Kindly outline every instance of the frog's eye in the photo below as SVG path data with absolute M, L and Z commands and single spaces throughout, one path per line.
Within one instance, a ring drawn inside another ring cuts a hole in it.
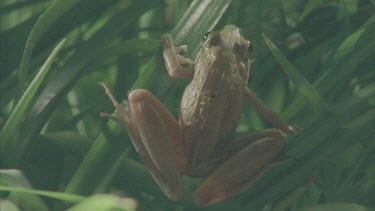
M 248 59 L 249 54 L 247 50 L 247 46 L 242 44 L 236 43 L 234 45 L 233 51 L 234 50 L 235 55 L 236 55 L 241 59 Z
M 222 44 L 222 39 L 220 33 L 214 32 L 214 34 L 210 36 L 209 45 L 210 46 L 216 46 L 220 45 L 221 42 Z
M 210 32 L 206 32 L 203 37 L 202 40 L 204 42 L 207 40 L 209 36 L 212 32 L 213 31 L 208 31 Z

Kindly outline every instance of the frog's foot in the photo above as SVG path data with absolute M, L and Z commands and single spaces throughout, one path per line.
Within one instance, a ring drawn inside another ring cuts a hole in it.
M 122 118 L 115 116 L 115 115 L 104 112 L 100 113 L 101 118 L 102 117 L 105 117 L 113 120 L 124 127 L 127 127 L 127 124 L 130 120 L 129 114 L 128 113 L 127 108 L 125 108 L 121 107 L 120 103 L 116 100 L 111 91 L 107 86 L 105 83 L 101 82 L 100 85 L 102 85 L 105 90 L 106 94 L 108 95 L 114 106 L 117 112 L 121 115 Z
M 188 50 L 188 46 L 186 45 L 183 45 L 175 47 L 175 50 L 177 54 L 179 54 L 183 52 L 186 52 Z
M 188 69 L 181 66 L 181 64 L 192 64 L 195 63 L 191 60 L 187 58 L 180 55 L 179 54 L 180 52 L 185 51 L 187 50 L 187 46 L 185 45 L 175 47 L 173 41 L 172 37 L 168 34 L 164 34 L 161 38 L 161 39 L 163 43 L 163 55 L 167 71 L 171 77 L 180 78 L 186 78 L 191 79 L 193 76 L 193 71 Z

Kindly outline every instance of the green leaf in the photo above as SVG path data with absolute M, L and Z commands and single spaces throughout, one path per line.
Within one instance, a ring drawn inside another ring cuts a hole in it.
M 372 56 L 375 51 L 375 42 L 372 38 L 375 34 L 375 16 L 373 15 L 358 29 L 355 31 L 339 45 L 339 49 L 334 56 L 336 58 L 329 61 L 323 71 L 324 72 L 313 84 L 314 87 L 323 97 L 336 96 L 336 94 L 329 92 L 335 88 L 339 90 L 345 89 L 347 87 L 347 83 L 337 84 L 343 82 L 350 81 L 352 74 L 358 71 L 358 66 Z M 301 96 L 297 96 L 283 113 L 290 118 L 297 115 L 306 110 L 302 110 L 306 100 Z M 360 39 L 356 37 L 360 35 Z
M 64 65 L 57 67 L 56 73 L 48 80 L 46 85 L 38 96 L 32 108 L 24 122 L 28 127 L 19 141 L 26 152 L 32 142 L 32 139 L 37 135 L 55 110 L 56 103 L 65 99 L 66 95 L 69 91 L 79 80 L 83 76 L 83 72 L 88 69 L 90 64 L 94 62 L 116 37 L 127 26 L 137 20 L 140 15 L 157 4 L 156 1 L 146 5 L 143 1 L 135 1 L 120 10 L 112 16 L 98 29 L 95 32 L 87 41 L 75 48 L 73 52 L 67 60 L 64 60 Z M 19 154 L 19 156 L 24 156 L 20 159 L 24 159 L 25 154 Z M 85 3 L 90 5 L 90 0 Z
M 8 169 L 6 170 L 0 170 L 0 193 L 3 191 L 7 191 L 15 189 L 21 189 L 32 190 L 30 183 L 26 177 L 25 177 L 21 171 L 14 169 Z M 32 210 L 36 210 L 47 211 L 48 209 L 47 205 L 43 201 L 39 196 L 33 195 L 25 194 L 21 192 L 13 192 L 6 197 L 15 203 L 23 210 L 31 209 Z
M 372 135 L 374 120 L 372 119 L 364 122 L 360 125 L 361 130 L 354 128 L 343 128 L 343 126 L 352 121 L 358 116 L 357 112 L 361 113 L 365 113 L 371 109 L 370 105 L 366 103 L 367 98 L 356 100 L 351 99 L 345 102 L 338 103 L 335 108 L 342 108 L 338 113 L 327 112 L 320 115 L 318 119 L 311 125 L 295 136 L 290 141 L 286 150 L 290 161 L 282 165 L 277 166 L 268 171 L 244 196 L 251 200 L 247 205 L 247 209 L 252 209 L 256 210 L 260 209 L 268 202 L 277 200 L 308 182 L 312 176 L 316 175 L 316 170 L 325 165 L 327 161 L 331 160 L 338 155 L 353 145 L 368 139 Z
M 307 4 L 299 18 L 299 22 L 300 22 L 307 16 L 315 9 L 321 4 L 322 4 L 322 0 L 309 0 L 308 4 Z
M 86 136 L 84 136 L 72 131 L 61 131 L 57 132 L 45 133 L 41 135 L 43 137 L 48 141 L 54 142 L 56 144 L 60 147 L 64 149 L 65 152 L 69 152 L 77 156 L 83 156 L 89 149 L 93 141 L 94 140 L 92 140 Z
M 137 203 L 134 199 L 128 198 L 121 198 L 117 196 L 113 195 L 105 194 L 98 194 L 90 197 L 86 199 L 74 206 L 66 210 L 69 211 L 80 211 L 85 210 L 106 211 L 118 210 L 125 211 L 136 211 L 137 209 Z
M 12 162 L 16 162 L 20 158 L 18 157 L 21 153 L 20 149 L 23 149 L 19 147 L 18 139 L 12 139 L 13 135 L 17 133 L 17 129 L 21 122 L 25 112 L 29 108 L 31 101 L 35 98 L 35 94 L 42 83 L 49 70 L 52 63 L 58 53 L 62 48 L 65 42 L 65 38 L 55 48 L 41 68 L 40 70 L 31 83 L 18 102 L 15 108 L 6 122 L 4 126 L 0 132 L 0 153 L 3 157 L 4 160 L 12 160 Z
M 0 199 L 0 210 L 15 211 L 21 211 L 16 205 L 9 200 Z
M 36 45 L 40 39 L 57 20 L 66 12 L 79 2 L 79 0 L 55 0 L 51 5 L 39 18 L 31 31 L 27 40 L 22 59 L 20 67 L 18 74 L 20 87 L 20 90 L 23 91 L 26 84 L 27 84 L 28 68 L 30 65 L 30 60 L 32 56 L 33 51 Z
M 340 0 L 340 7 L 339 18 L 352 15 L 356 13 L 357 11 L 358 4 L 358 0 Z
M 82 196 L 60 192 L 46 191 L 29 189 L 25 188 L 14 187 L 6 186 L 2 186 L 1 184 L 0 189 L 0 191 L 6 191 L 20 193 L 25 193 L 30 194 L 43 196 L 51 198 L 57 199 L 68 202 L 76 202 L 80 201 L 84 199 L 84 197 Z
M 266 43 L 271 51 L 276 60 L 278 61 L 285 73 L 296 87 L 299 92 L 309 101 L 309 103 L 317 114 L 321 113 L 327 110 L 327 105 L 314 88 L 299 72 L 287 59 L 275 45 L 264 35 L 263 36 L 264 38 Z

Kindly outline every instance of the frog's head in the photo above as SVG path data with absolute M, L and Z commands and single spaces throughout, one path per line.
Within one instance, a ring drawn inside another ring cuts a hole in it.
M 250 67 L 249 56 L 249 52 L 251 52 L 253 47 L 250 41 L 244 38 L 239 28 L 233 25 L 225 25 L 222 30 L 218 31 L 207 32 L 203 38 L 203 48 L 216 48 L 220 49 L 221 55 L 226 57 L 228 61 L 232 61 L 233 64 L 236 64 L 241 66 L 234 69 L 239 69 L 243 78 L 247 82 L 249 75 Z
M 242 34 L 240 29 L 237 27 L 233 25 L 225 25 L 221 31 L 214 31 L 208 32 L 204 35 L 203 40 L 203 46 L 206 47 L 219 47 L 223 49 L 225 49 L 230 52 L 231 51 L 237 55 L 239 57 L 243 59 L 249 59 L 249 51 L 252 51 L 252 46 L 251 42 L 245 39 Z

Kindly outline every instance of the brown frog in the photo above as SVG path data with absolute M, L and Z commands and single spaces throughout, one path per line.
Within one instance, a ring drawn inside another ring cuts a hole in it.
M 250 71 L 249 50 L 252 46 L 250 42 L 243 37 L 238 27 L 231 25 L 227 25 L 221 31 L 208 33 L 204 38 L 203 44 L 194 62 L 180 55 L 179 52 L 186 50 L 186 46 L 175 47 L 169 34 L 162 35 L 162 40 L 164 47 L 163 55 L 169 75 L 173 77 L 191 79 L 191 83 L 187 86 L 182 97 L 178 123 L 174 118 L 156 97 L 146 90 L 140 89 L 134 90 L 129 94 L 126 108 L 121 107 L 104 83 L 103 85 L 121 118 L 102 112 L 102 116 L 113 119 L 126 128 L 138 153 L 150 171 L 155 180 L 167 197 L 174 202 L 180 200 L 184 194 L 182 175 L 206 178 L 193 194 L 193 202 L 198 205 L 207 206 L 241 193 L 249 188 L 270 166 L 272 160 L 283 148 L 286 144 L 286 134 L 292 134 L 298 131 L 298 127 L 286 124 L 267 108 L 247 86 Z M 276 127 L 232 138 L 240 118 L 244 101 L 248 102 L 256 108 L 269 123 Z M 193 64 L 193 70 L 182 67 L 181 64 Z

